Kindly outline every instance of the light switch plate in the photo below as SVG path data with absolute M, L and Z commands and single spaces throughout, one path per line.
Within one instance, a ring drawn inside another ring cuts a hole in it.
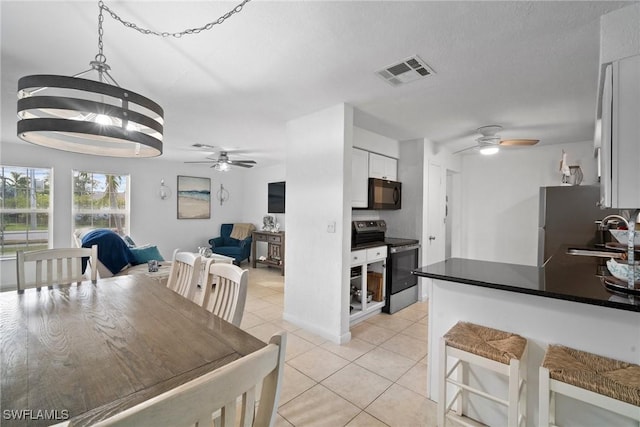
M 329 221 L 327 225 L 327 232 L 330 233 L 335 233 L 336 231 L 336 222 L 334 221 Z

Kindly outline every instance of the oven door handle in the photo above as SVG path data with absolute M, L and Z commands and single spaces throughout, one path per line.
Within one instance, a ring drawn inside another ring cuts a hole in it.
M 413 245 L 408 245 L 396 247 L 391 247 L 389 251 L 391 253 L 396 253 L 414 250 L 416 250 L 420 248 L 420 244 L 415 244 Z

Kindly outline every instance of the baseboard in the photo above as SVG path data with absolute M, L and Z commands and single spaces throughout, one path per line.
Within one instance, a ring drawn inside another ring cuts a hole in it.
M 336 335 L 324 329 L 317 327 L 317 325 L 310 323 L 295 316 L 285 312 L 282 319 L 306 330 L 307 331 L 326 339 L 334 343 L 339 344 L 343 344 L 348 343 L 351 339 L 351 333 L 348 331 L 346 334 Z

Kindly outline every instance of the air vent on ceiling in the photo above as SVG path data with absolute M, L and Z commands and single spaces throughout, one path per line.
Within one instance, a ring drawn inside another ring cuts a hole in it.
M 199 143 L 196 143 L 192 144 L 192 147 L 198 148 L 209 149 L 215 149 L 216 147 L 212 145 L 205 144 Z
M 401 62 L 388 66 L 380 70 L 376 71 L 376 74 L 393 86 L 397 86 L 417 80 L 428 76 L 434 73 L 432 69 L 421 59 L 417 55 L 412 57 L 407 58 Z

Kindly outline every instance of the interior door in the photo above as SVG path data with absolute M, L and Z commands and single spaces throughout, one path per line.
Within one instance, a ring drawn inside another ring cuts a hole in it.
M 425 246 L 425 251 L 427 259 L 427 265 L 445 260 L 445 193 L 441 165 L 434 163 L 429 163 L 428 168 L 428 191 L 427 222 Z

